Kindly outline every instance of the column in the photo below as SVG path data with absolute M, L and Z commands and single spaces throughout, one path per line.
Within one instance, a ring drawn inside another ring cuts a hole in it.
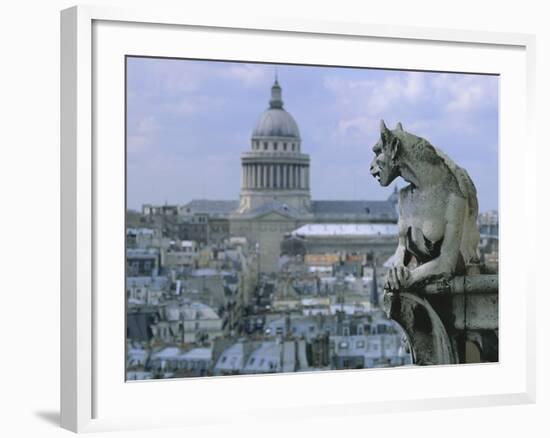
M 286 170 L 286 188 L 289 189 L 290 189 L 291 185 L 290 178 L 290 165 L 288 164 L 284 167 L 286 167 L 285 172 Z
M 291 189 L 291 166 L 289 163 L 287 166 L 287 188 L 290 189 Z
M 309 166 L 306 166 L 305 169 L 306 185 L 306 189 L 310 190 L 309 189 L 309 183 L 310 185 L 309 178 Z
M 289 183 L 290 185 L 290 189 L 294 189 L 294 165 L 291 164 L 289 170 L 290 175 L 290 179 Z
M 262 164 L 261 166 L 262 170 L 262 188 L 266 188 L 267 186 L 267 166 Z

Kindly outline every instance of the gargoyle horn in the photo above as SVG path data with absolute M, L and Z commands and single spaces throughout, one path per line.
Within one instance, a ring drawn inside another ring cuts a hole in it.
M 401 122 L 398 122 L 396 126 L 396 129 L 399 130 L 403 131 L 403 127 Z
M 389 132 L 388 128 L 387 128 L 383 119 L 381 119 L 380 126 L 380 131 L 382 135 L 388 134 Z

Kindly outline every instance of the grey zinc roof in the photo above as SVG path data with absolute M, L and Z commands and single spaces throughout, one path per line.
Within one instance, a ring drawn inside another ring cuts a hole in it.
M 398 232 L 398 228 L 396 224 L 390 223 L 389 224 L 383 223 L 351 224 L 333 224 L 323 223 L 321 224 L 306 224 L 297 229 L 292 232 L 293 235 L 306 236 L 397 236 Z
M 397 220 L 397 214 L 394 203 L 389 200 L 376 201 L 358 200 L 315 200 L 311 202 L 312 208 L 312 212 L 317 218 L 330 217 L 369 216 L 374 219 Z M 238 208 L 239 204 L 239 200 L 217 200 L 195 199 L 184 205 L 184 208 L 189 208 L 195 213 L 199 213 L 211 215 L 227 216 Z M 270 211 L 276 211 L 287 216 L 294 217 L 299 216 L 299 212 L 291 207 L 284 204 L 274 200 L 248 212 L 247 216 L 258 216 L 266 213 Z
M 199 199 L 195 199 L 184 205 L 184 208 L 189 208 L 195 213 L 210 214 L 227 215 L 239 207 L 239 200 L 215 200 Z
M 315 216 L 320 216 L 359 215 L 363 216 L 368 215 L 378 218 L 397 219 L 397 213 L 394 204 L 388 200 L 381 201 L 351 200 L 320 200 L 318 201 L 312 201 L 312 211 Z

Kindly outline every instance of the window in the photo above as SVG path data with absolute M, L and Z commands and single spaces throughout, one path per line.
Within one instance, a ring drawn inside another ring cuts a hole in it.
M 356 348 L 364 348 L 365 346 L 365 342 L 363 341 L 357 341 L 356 344 Z
M 344 341 L 343 341 L 339 343 L 339 348 L 342 349 L 347 349 L 348 347 L 348 343 Z
M 276 151 L 278 148 L 278 143 L 276 142 L 274 142 L 273 145 L 274 150 Z
M 295 143 L 292 143 L 292 151 L 296 150 L 295 149 Z
M 138 274 L 139 270 L 139 262 L 137 261 L 132 261 L 130 264 L 130 270 L 131 276 L 135 276 Z
M 287 149 L 287 144 L 285 141 L 283 144 L 283 150 L 286 151 Z
M 264 142 L 264 150 L 267 150 L 268 148 L 268 143 L 266 142 Z
M 253 365 L 255 361 L 255 359 L 253 356 L 251 359 L 250 357 L 249 364 L 249 365 Z

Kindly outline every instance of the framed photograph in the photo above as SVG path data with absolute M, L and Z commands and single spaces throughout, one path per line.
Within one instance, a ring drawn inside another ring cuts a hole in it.
M 61 12 L 62 92 L 62 351 L 61 424 L 70 431 L 85 431 L 191 425 L 244 421 L 248 418 L 304 417 L 534 402 L 534 278 L 523 255 L 534 246 L 534 238 L 520 231 L 528 224 L 534 225 L 526 206 L 535 204 L 535 175 L 528 165 L 536 147 L 532 137 L 534 40 L 532 36 L 338 23 L 246 18 L 224 21 L 209 17 L 78 6 Z

